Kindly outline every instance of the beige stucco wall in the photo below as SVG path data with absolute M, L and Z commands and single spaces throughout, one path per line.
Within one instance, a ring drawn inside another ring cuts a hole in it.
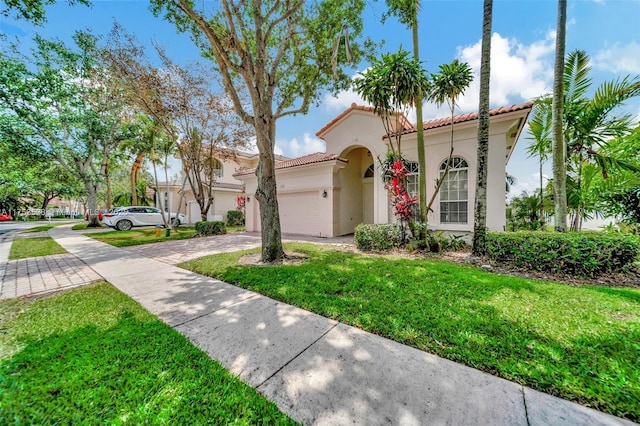
M 380 118 L 367 111 L 352 110 L 322 134 L 327 144 L 327 151 L 349 160 L 347 165 L 332 162 L 296 167 L 277 171 L 277 176 L 282 232 L 301 233 L 324 236 L 333 236 L 351 233 L 356 225 L 365 221 L 366 211 L 363 200 L 372 198 L 372 218 L 374 223 L 386 223 L 396 220 L 390 213 L 388 196 L 381 179 L 378 159 L 386 156 L 387 146 L 382 137 L 384 131 Z M 523 113 L 515 112 L 492 117 L 490 128 L 487 203 L 487 225 L 490 230 L 502 231 L 505 224 L 505 180 L 507 151 L 514 143 L 514 137 Z M 454 155 L 464 158 L 468 164 L 468 197 L 467 210 L 468 224 L 440 223 L 439 196 L 435 200 L 429 218 L 429 228 L 463 234 L 473 232 L 474 195 L 476 179 L 477 143 L 477 121 L 457 124 L 454 129 Z M 433 194 L 440 164 L 448 157 L 450 149 L 450 127 L 444 127 L 425 131 L 427 175 L 427 203 Z M 260 229 L 258 206 L 254 198 L 256 179 L 254 175 L 245 175 L 241 178 L 245 183 L 250 201 L 247 205 L 247 230 L 256 231 Z M 403 136 L 402 143 L 403 154 L 409 161 L 417 161 L 416 133 Z M 363 177 L 365 171 L 372 161 L 374 165 L 373 194 L 365 198 Z M 322 198 L 322 192 L 326 190 L 328 197 Z
M 333 171 L 335 167 L 341 167 L 333 162 L 329 162 L 303 167 L 297 167 L 281 170 L 277 170 L 276 175 L 281 227 L 281 232 L 329 237 L 334 235 L 332 223 L 334 191 L 333 180 Z M 246 230 L 251 231 L 260 231 L 259 204 L 255 198 L 257 183 L 255 175 L 251 174 L 243 176 L 249 200 L 246 204 Z M 323 197 L 325 190 L 327 195 Z

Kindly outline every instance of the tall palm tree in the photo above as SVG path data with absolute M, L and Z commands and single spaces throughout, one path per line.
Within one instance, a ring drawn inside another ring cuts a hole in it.
M 410 108 L 415 106 L 418 98 L 418 94 L 426 91 L 429 85 L 429 81 L 425 71 L 419 62 L 409 57 L 409 53 L 401 49 L 395 54 L 383 54 L 381 58 L 373 61 L 372 66 L 357 79 L 353 82 L 355 91 L 360 94 L 365 101 L 373 105 L 375 113 L 381 117 L 383 125 L 389 139 L 390 149 L 396 161 L 401 159 L 401 138 L 406 116 Z
M 556 37 L 553 92 L 552 111 L 552 139 L 554 200 L 555 206 L 554 223 L 555 229 L 559 232 L 566 232 L 567 203 L 566 180 L 566 143 L 563 133 L 563 123 L 564 69 L 564 62 L 566 39 L 566 20 L 567 0 L 558 0 L 557 28 Z
M 591 165 L 596 166 L 603 178 L 607 178 L 612 171 L 623 171 L 640 172 L 640 166 L 628 158 L 628 153 L 615 151 L 613 146 L 619 138 L 628 134 L 633 126 L 633 117 L 628 114 L 621 115 L 616 113 L 616 109 L 627 100 L 640 95 L 640 76 L 633 77 L 628 76 L 615 80 L 602 83 L 597 89 L 593 97 L 588 99 L 587 94 L 591 86 L 589 58 L 584 51 L 577 50 L 567 55 L 563 77 L 564 94 L 563 99 L 563 139 L 566 145 L 566 154 L 564 178 L 566 195 L 565 203 L 571 194 L 572 218 L 572 229 L 577 231 L 580 227 L 587 197 L 580 195 L 583 191 L 585 171 L 585 166 Z M 539 114 L 551 116 L 553 107 L 548 101 L 538 102 Z M 557 183 L 554 173 L 554 199 L 557 211 L 558 203 L 556 192 Z M 536 110 L 531 122 L 531 132 L 536 131 Z M 540 142 L 543 150 L 545 138 L 541 137 Z M 568 181 L 571 185 L 571 192 L 566 186 Z
M 419 190 L 418 194 L 419 202 L 419 210 L 420 222 L 426 223 L 428 213 L 426 201 L 426 166 L 423 119 L 423 94 L 420 88 L 416 94 L 416 100 L 415 104 L 416 112 L 417 134 L 417 147 L 419 170 Z M 414 0 L 405 1 L 401 0 L 387 0 L 386 2 L 391 14 L 395 15 L 401 23 L 410 27 L 412 31 L 413 55 L 415 60 L 419 62 L 418 13 L 420 9 L 420 0 Z
M 481 58 L 480 88 L 478 122 L 477 172 L 475 195 L 473 252 L 476 256 L 486 254 L 486 219 L 488 154 L 490 113 L 490 68 L 491 50 L 492 0 L 484 0 L 483 16 Z
M 536 100 L 530 117 L 529 128 L 530 138 L 531 142 L 527 148 L 528 157 L 537 156 L 539 164 L 539 177 L 540 217 L 544 217 L 543 206 L 543 194 L 544 190 L 543 183 L 543 165 L 551 153 L 552 140 L 551 137 L 551 98 L 547 95 Z
M 427 93 L 430 100 L 434 101 L 438 106 L 448 103 L 451 113 L 451 125 L 450 152 L 443 175 L 439 179 L 433 194 L 427 206 L 427 210 L 430 210 L 442 184 L 448 173 L 452 159 L 454 150 L 453 144 L 454 138 L 454 117 L 455 107 L 458 99 L 468 87 L 473 79 L 471 68 L 467 63 L 458 61 L 456 58 L 451 64 L 444 64 L 439 66 L 440 72 L 432 76 L 432 80 Z

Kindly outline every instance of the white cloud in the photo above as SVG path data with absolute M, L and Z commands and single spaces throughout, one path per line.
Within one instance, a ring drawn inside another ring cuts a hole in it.
M 630 74 L 640 73 L 640 43 L 633 41 L 625 45 L 620 43 L 616 43 L 605 49 L 600 50 L 596 55 L 594 62 L 595 67 L 615 73 L 632 73 Z
M 515 197 L 520 196 L 525 190 L 529 195 L 533 195 L 537 191 L 540 186 L 540 173 L 535 173 L 528 176 L 524 179 L 517 179 L 515 183 L 511 185 L 510 190 L 507 196 L 509 200 Z M 543 185 L 546 185 L 550 177 L 543 173 Z
M 349 89 L 349 90 L 339 92 L 337 96 L 333 96 L 331 93 L 325 94 L 323 103 L 325 107 L 328 111 L 338 111 L 340 112 L 350 107 L 354 103 L 358 105 L 370 105 L 364 101 L 360 95 L 353 91 L 354 90 Z
M 324 141 L 315 137 L 308 133 L 304 133 L 302 142 L 295 138 L 288 140 L 277 140 L 275 150 L 277 154 L 284 155 L 288 157 L 297 157 L 317 152 L 324 152 L 326 148 L 326 145 Z
M 503 106 L 530 100 L 550 91 L 552 86 L 553 72 L 553 55 L 555 47 L 555 31 L 551 30 L 546 33 L 544 39 L 536 41 L 528 45 L 520 43 L 515 39 L 504 38 L 498 33 L 492 34 L 491 91 L 490 97 L 492 106 Z M 472 45 L 458 47 L 458 58 L 463 61 L 468 62 L 472 69 L 474 76 L 474 80 L 463 96 L 459 99 L 456 114 L 477 111 L 479 95 L 479 83 L 481 52 L 481 40 Z M 359 105 L 368 105 L 354 90 L 341 91 L 336 97 L 329 94 L 325 95 L 323 104 L 328 111 L 341 111 L 350 107 L 353 102 Z M 431 103 L 426 103 L 424 109 L 424 120 L 449 116 L 449 110 L 446 104 L 439 107 Z M 415 111 L 409 114 L 410 120 L 415 120 Z M 432 72 L 438 72 L 435 68 Z
M 553 54 L 555 47 L 555 31 L 548 31 L 544 40 L 539 40 L 527 45 L 520 43 L 515 39 L 504 38 L 498 33 L 494 33 L 492 37 L 490 98 L 492 106 L 501 106 L 533 99 L 549 91 L 552 86 L 553 72 Z M 458 58 L 468 63 L 472 68 L 474 76 L 473 82 L 459 101 L 461 112 L 467 112 L 476 111 L 478 106 L 481 50 L 481 39 L 471 46 L 458 48 Z
M 242 151 L 245 152 L 252 154 L 258 154 L 259 152 L 256 142 L 256 138 L 254 135 L 247 143 L 243 149 L 242 147 Z M 282 149 L 278 146 L 278 142 L 276 142 L 276 145 L 274 149 L 274 153 L 277 155 L 284 155 Z

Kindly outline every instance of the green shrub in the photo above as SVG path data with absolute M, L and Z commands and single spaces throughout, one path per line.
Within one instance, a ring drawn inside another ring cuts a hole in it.
M 364 251 L 385 251 L 400 246 L 402 241 L 402 231 L 400 226 L 395 224 L 359 224 L 355 229 L 354 239 L 358 249 Z
M 235 210 L 231 210 L 227 212 L 227 225 L 230 226 L 241 226 L 245 225 L 245 220 L 244 215 L 241 211 Z
M 637 237 L 630 235 L 618 235 L 593 232 L 563 233 L 525 232 L 511 233 L 487 233 L 487 254 L 491 259 L 538 271 L 559 272 L 575 275 L 592 277 L 605 272 L 618 272 L 623 270 L 634 262 L 640 251 L 640 242 Z
M 224 221 L 200 221 L 195 224 L 196 235 L 205 236 L 225 234 L 227 233 L 226 227 Z

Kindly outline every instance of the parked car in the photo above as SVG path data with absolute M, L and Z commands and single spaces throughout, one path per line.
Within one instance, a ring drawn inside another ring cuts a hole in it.
M 0 213 L 0 221 L 9 221 L 13 220 L 13 217 L 9 214 L 4 213 Z
M 152 207 L 140 206 L 129 206 L 116 208 L 103 215 L 103 224 L 114 228 L 117 230 L 129 230 L 133 227 L 142 226 L 154 226 L 163 224 L 162 215 L 160 209 Z M 186 215 L 171 213 L 171 224 L 177 221 L 177 225 L 183 225 L 186 221 Z
M 103 217 L 104 215 L 102 211 L 99 211 L 97 217 L 98 215 L 98 220 L 101 221 L 103 220 Z M 85 212 L 84 217 L 87 222 L 89 219 L 89 212 Z

